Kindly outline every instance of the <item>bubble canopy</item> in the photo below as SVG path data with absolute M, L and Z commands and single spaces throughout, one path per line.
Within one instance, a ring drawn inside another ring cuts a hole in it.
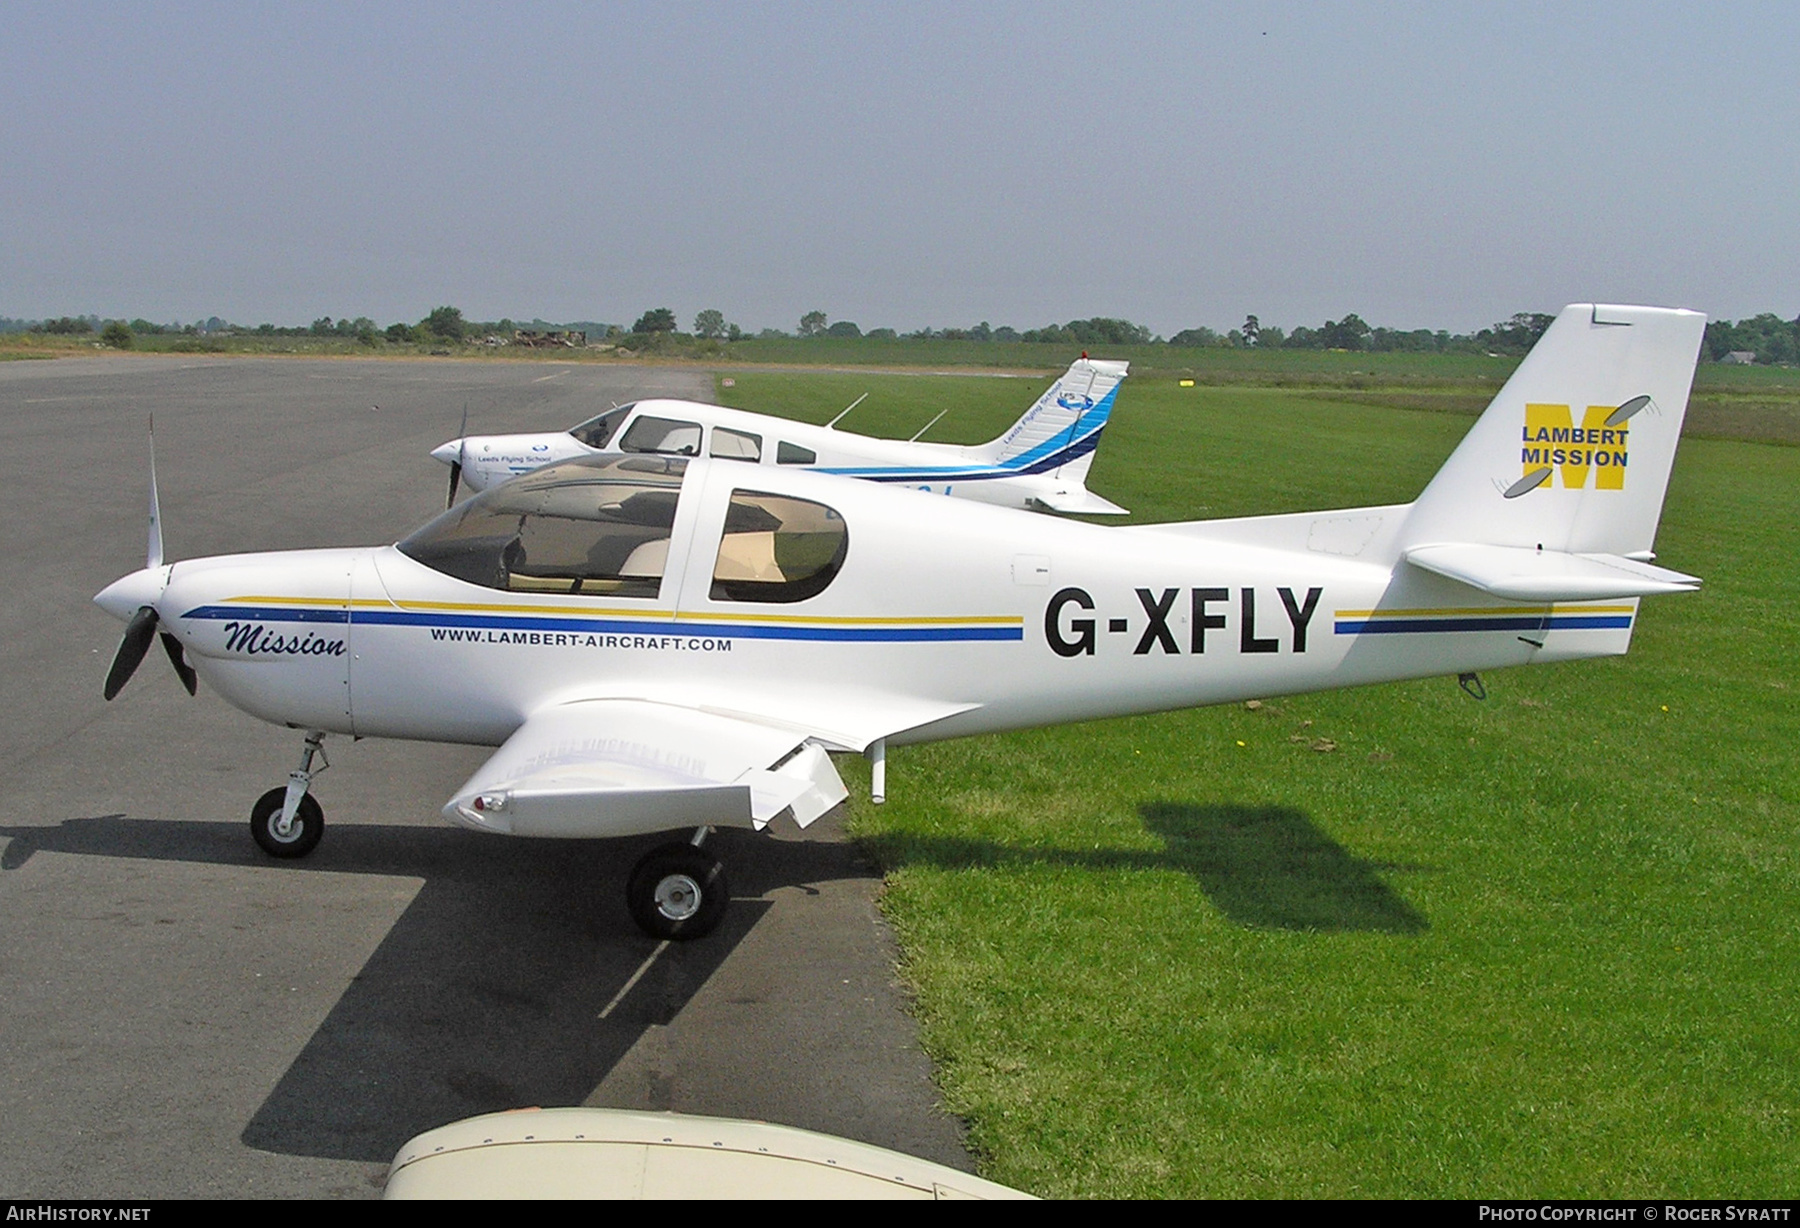
M 683 458 L 612 455 L 577 459 L 549 466 L 491 489 L 444 513 L 399 543 L 398 549 L 412 559 L 453 577 L 489 588 L 510 591 L 656 597 L 667 565 L 668 547 L 687 463 Z

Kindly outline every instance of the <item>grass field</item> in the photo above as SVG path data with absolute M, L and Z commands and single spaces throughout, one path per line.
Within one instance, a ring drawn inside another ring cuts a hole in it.
M 1707 577 L 1701 594 L 1646 600 L 1630 657 L 1493 674 L 1480 704 L 1443 679 L 910 748 L 891 756 L 887 806 L 856 802 L 852 825 L 888 870 L 886 900 L 947 1105 L 967 1119 L 987 1176 L 1048 1196 L 1790 1197 L 1800 1170 L 1800 716 L 1795 689 L 1800 577 L 1792 558 L 1800 448 L 1692 437 L 1683 443 L 1658 544 L 1662 563 Z M 1172 377 L 1135 378 L 1126 385 L 1089 482 L 1143 522 L 1402 501 L 1413 497 L 1470 423 L 1457 405 L 1406 406 L 1399 383 L 1177 387 Z M 950 406 L 930 440 L 989 438 L 1017 415 L 1045 381 L 736 371 L 722 401 L 821 421 L 867 391 L 845 427 L 904 435 Z M 1789 405 L 1793 383 L 1755 373 L 1701 391 Z

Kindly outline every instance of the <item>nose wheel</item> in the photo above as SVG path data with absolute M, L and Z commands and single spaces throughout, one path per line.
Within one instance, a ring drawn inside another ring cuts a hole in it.
M 313 779 L 330 766 L 322 747 L 324 733 L 315 730 L 305 741 L 305 749 L 298 769 L 290 773 L 287 785 L 269 790 L 259 799 L 251 811 L 251 828 L 254 841 L 269 855 L 282 859 L 297 859 L 311 853 L 322 837 L 324 824 L 323 809 L 309 791 Z M 316 758 L 320 766 L 313 767 Z
M 251 813 L 251 832 L 256 843 L 271 856 L 282 859 L 296 859 L 306 856 L 317 846 L 323 834 L 324 818 L 321 805 L 309 793 L 300 799 L 292 820 L 284 833 L 280 823 L 288 790 L 286 786 L 272 788 L 258 800 Z
M 629 911 L 640 928 L 657 939 L 686 940 L 702 937 L 714 929 L 724 914 L 729 898 L 729 888 L 721 861 L 692 843 L 672 843 L 657 847 L 640 859 L 629 878 L 626 895 Z

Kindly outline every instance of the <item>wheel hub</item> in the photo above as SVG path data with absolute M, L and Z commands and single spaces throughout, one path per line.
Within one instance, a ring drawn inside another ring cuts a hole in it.
M 672 874 L 664 877 L 658 882 L 654 894 L 655 905 L 662 917 L 672 922 L 688 920 L 699 911 L 701 903 L 701 887 L 693 878 L 685 874 Z

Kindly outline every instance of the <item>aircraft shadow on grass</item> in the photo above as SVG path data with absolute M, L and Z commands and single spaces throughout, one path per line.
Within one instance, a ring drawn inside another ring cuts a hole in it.
M 1277 806 L 1253 807 L 1156 801 L 1139 807 L 1145 827 L 1165 842 L 1161 850 L 1010 847 L 987 841 L 897 834 L 875 840 L 880 859 L 890 866 L 918 862 L 947 867 L 1045 864 L 1103 870 L 1169 870 L 1189 874 L 1226 918 L 1245 928 L 1329 932 L 1378 932 L 1404 935 L 1424 932 L 1430 923 L 1383 880 L 1382 873 L 1418 872 L 1428 868 L 1357 859 L 1298 810 Z
M 1139 807 L 1146 826 L 1167 841 L 1167 857 L 1196 878 L 1212 902 L 1233 922 L 1251 928 L 1323 931 L 1370 931 L 1400 934 L 1420 933 L 1429 922 L 1383 880 L 1381 873 L 1416 872 L 1424 867 L 1371 861 L 1353 856 L 1302 813 L 1289 808 L 1204 805 L 1159 801 Z
M 849 843 L 772 841 L 725 830 L 713 838 L 730 858 L 735 904 L 717 931 L 700 942 L 671 944 L 631 983 L 658 944 L 635 928 L 622 905 L 623 880 L 639 855 L 659 838 L 573 846 L 567 841 L 509 841 L 452 829 L 343 824 L 307 860 L 282 865 L 283 872 L 392 875 L 424 880 L 420 889 L 242 1132 L 245 1145 L 273 1153 L 384 1163 L 420 1129 L 492 1110 L 582 1103 L 649 1027 L 670 1023 L 772 906 L 762 897 L 774 889 L 869 875 Z M 0 858 L 0 870 L 17 869 L 37 851 L 268 868 L 235 823 L 146 820 L 110 815 L 69 820 L 53 827 L 0 827 L 10 841 Z

